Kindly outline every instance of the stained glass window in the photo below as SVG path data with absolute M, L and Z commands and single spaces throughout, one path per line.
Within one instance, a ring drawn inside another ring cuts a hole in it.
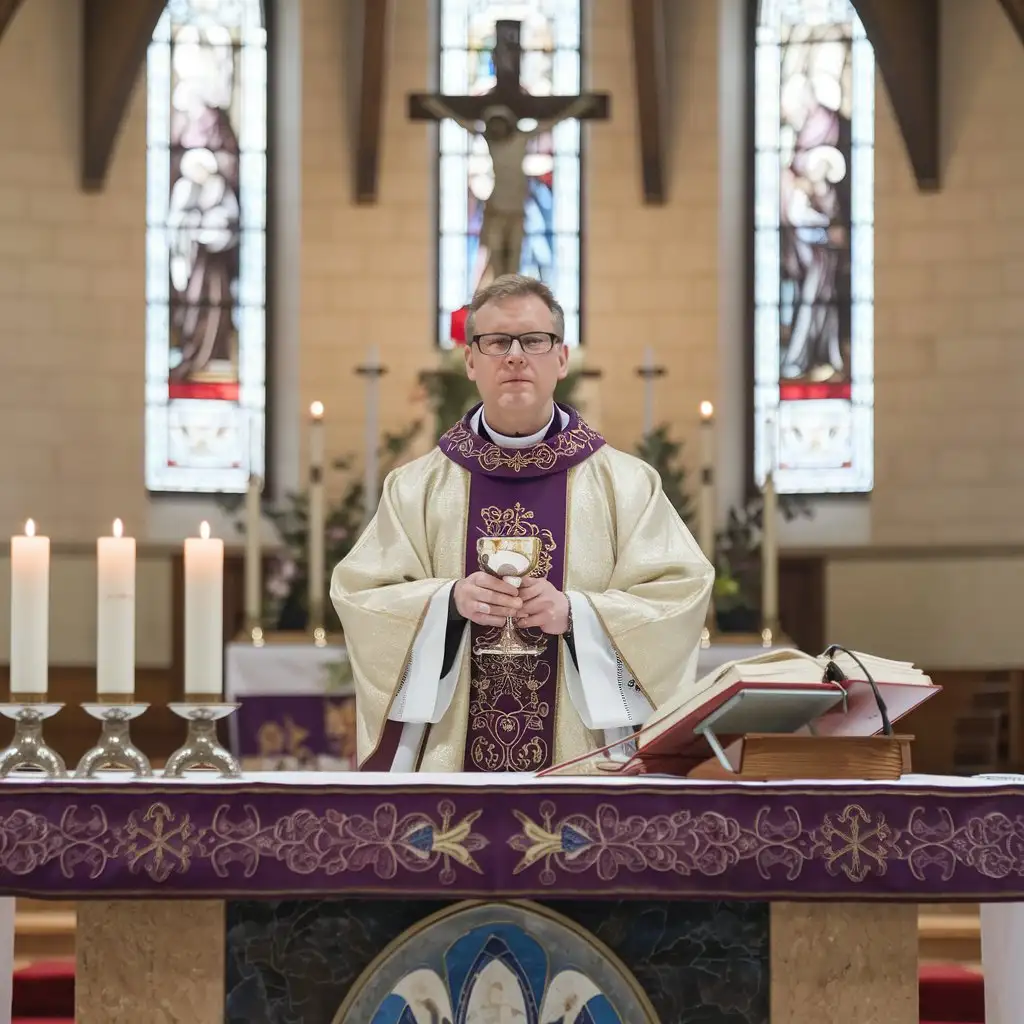
M 157 26 L 148 52 L 146 411 L 146 482 L 152 492 L 244 492 L 250 473 L 263 474 L 265 450 L 267 148 L 267 55 L 261 0 L 170 0 Z
M 581 0 L 440 0 L 440 92 L 449 95 L 480 95 L 496 84 L 491 51 L 495 42 L 495 22 L 502 19 L 521 21 L 521 81 L 526 91 L 534 95 L 576 95 L 581 87 Z M 544 279 L 566 310 L 566 342 L 574 345 L 579 339 L 581 179 L 580 122 L 571 118 L 532 138 L 523 167 L 528 179 L 520 272 Z M 448 345 L 451 312 L 464 305 L 481 284 L 487 253 L 479 243 L 482 214 L 493 185 L 491 160 L 486 142 L 449 119 L 441 123 L 439 134 L 439 339 Z
M 867 492 L 873 485 L 873 326 L 874 54 L 850 0 L 761 0 L 757 29 L 755 65 L 754 454 L 755 477 L 760 484 L 771 467 L 780 493 Z

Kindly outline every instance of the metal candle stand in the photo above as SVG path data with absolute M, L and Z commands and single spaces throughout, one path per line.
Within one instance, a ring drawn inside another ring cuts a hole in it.
M 27 769 L 42 773 L 51 778 L 63 778 L 67 776 L 66 766 L 62 756 L 46 744 L 42 735 L 42 722 L 55 715 L 64 707 L 64 703 L 29 703 L 7 702 L 0 704 L 0 714 L 14 721 L 14 733 L 11 743 L 0 752 L 0 778 L 5 778 L 18 769 Z
M 153 773 L 149 759 L 132 741 L 130 735 L 130 722 L 145 712 L 150 705 L 146 703 L 125 702 L 120 704 L 110 703 L 88 703 L 82 705 L 83 710 L 92 717 L 102 722 L 101 734 L 95 746 L 85 753 L 79 762 L 75 772 L 76 778 L 93 778 L 100 769 L 127 769 L 136 777 L 150 777 Z
M 241 768 L 237 759 L 218 741 L 216 723 L 230 715 L 238 708 L 240 704 L 220 701 L 173 703 L 169 705 L 171 711 L 189 722 L 185 743 L 174 752 L 167 761 L 163 775 L 167 778 L 181 778 L 187 770 L 202 768 L 217 770 L 223 778 L 237 778 L 241 776 Z

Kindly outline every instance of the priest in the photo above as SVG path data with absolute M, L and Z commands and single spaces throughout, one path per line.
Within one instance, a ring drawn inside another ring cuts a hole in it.
M 553 402 L 556 383 L 568 373 L 563 311 L 546 284 L 520 275 L 503 275 L 474 296 L 467 316 L 465 365 L 483 401 L 443 435 L 434 451 L 389 473 L 375 517 L 333 575 L 331 596 L 342 623 L 356 688 L 357 758 L 362 770 L 445 772 L 535 772 L 633 734 L 660 704 L 694 681 L 698 648 L 713 580 L 713 569 L 666 498 L 657 473 L 641 460 L 613 448 L 570 407 Z M 540 557 L 530 575 L 489 574 L 477 555 L 479 538 L 533 538 Z M 509 619 L 533 653 L 513 653 L 501 642 Z

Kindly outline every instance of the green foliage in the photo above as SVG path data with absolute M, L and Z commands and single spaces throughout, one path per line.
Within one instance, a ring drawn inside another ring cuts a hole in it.
M 284 546 L 265 578 L 264 609 L 263 620 L 277 629 L 289 630 L 306 628 L 308 616 L 308 554 L 309 498 L 308 491 L 289 493 L 277 504 L 264 503 L 263 514 L 273 522 Z M 334 625 L 334 613 L 329 598 L 330 580 L 334 567 L 351 550 L 361 531 L 364 514 L 364 482 L 354 456 L 348 455 L 333 461 L 331 471 L 345 475 L 345 484 L 338 502 L 326 508 L 325 539 L 325 574 L 321 584 L 324 596 L 324 606 Z M 379 451 L 380 481 L 404 458 L 421 425 L 416 422 L 397 432 L 385 434 Z M 245 531 L 244 520 L 235 523 L 240 533 Z M 237 509 L 238 503 L 233 501 L 232 510 Z
M 761 544 L 764 504 L 762 494 L 756 493 L 742 506 L 730 508 L 725 527 L 716 533 L 714 600 L 716 613 L 755 612 L 759 609 L 761 596 Z M 640 441 L 635 450 L 638 456 L 658 471 L 667 498 L 690 529 L 695 527 L 696 512 L 685 467 L 681 464 L 684 444 L 671 438 L 669 425 L 662 424 Z M 780 516 L 787 521 L 813 515 L 810 506 L 801 498 L 780 495 L 777 499 Z
M 764 501 L 761 493 L 756 493 L 743 505 L 729 509 L 725 527 L 716 533 L 716 577 L 714 595 L 716 611 L 755 610 L 760 607 L 761 569 L 761 543 L 764 521 Z M 814 514 L 808 503 L 800 497 L 779 495 L 777 501 L 780 516 L 787 522 L 799 518 L 809 518 Z
M 642 439 L 635 449 L 637 456 L 654 468 L 660 475 L 664 493 L 683 521 L 692 529 L 695 512 L 691 498 L 687 491 L 687 475 L 684 466 L 680 463 L 684 446 L 684 442 L 672 440 L 668 424 L 661 424 Z

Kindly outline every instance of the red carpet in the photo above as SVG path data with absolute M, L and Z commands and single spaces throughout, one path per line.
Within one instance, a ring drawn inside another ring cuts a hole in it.
M 17 971 L 13 975 L 12 1024 L 23 1024 L 28 1021 L 33 1021 L 37 1024 L 73 1024 L 75 1002 L 74 983 L 74 971 L 75 965 L 73 960 L 39 961 Z
M 919 1005 L 922 1024 L 984 1024 L 985 1019 L 983 975 L 954 964 L 929 965 L 921 965 L 919 972 Z
M 74 961 L 41 961 L 14 973 L 13 1024 L 74 1024 Z M 923 965 L 920 969 L 920 1006 L 921 1024 L 984 1024 L 984 986 L 981 974 L 955 965 Z

